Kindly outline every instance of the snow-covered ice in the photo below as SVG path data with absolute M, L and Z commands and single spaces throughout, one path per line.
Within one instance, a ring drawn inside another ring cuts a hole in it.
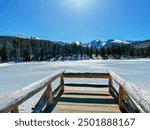
M 5 94 L 10 93 L 22 88 L 40 79 L 59 70 L 64 69 L 68 72 L 106 72 L 106 70 L 111 69 L 113 70 L 126 80 L 127 80 L 133 83 L 138 86 L 137 90 L 142 94 L 146 95 L 147 96 L 147 100 L 150 100 L 150 59 L 138 59 L 136 60 L 97 60 L 77 61 L 66 61 L 46 62 L 36 62 L 16 63 L 8 63 L 0 64 L 0 96 L 7 95 Z M 38 97 L 35 101 L 35 98 L 29 100 L 20 107 L 21 111 L 25 112 L 29 112 L 30 108 L 24 106 L 30 106 L 26 104 L 35 104 L 35 103 L 38 99 Z M 93 82 L 99 82 L 101 81 L 97 80 L 92 79 L 85 82 L 95 83 Z M 79 81 L 84 82 L 84 78 Z M 38 96 L 42 93 L 40 93 L 36 96 Z
M 1 62 L 0 67 L 5 67 L 11 65 L 11 63 L 2 63 Z

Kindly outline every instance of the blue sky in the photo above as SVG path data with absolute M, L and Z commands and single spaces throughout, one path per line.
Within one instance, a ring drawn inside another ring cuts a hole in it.
M 110 38 L 127 40 L 139 40 L 150 39 L 150 0 L 0 0 L 0 35 L 9 35 L 13 36 L 19 34 L 27 36 L 36 36 L 45 39 L 53 40 L 70 42 L 72 41 L 79 40 L 83 42 L 88 42 L 95 39 L 106 40 L 110 39 Z

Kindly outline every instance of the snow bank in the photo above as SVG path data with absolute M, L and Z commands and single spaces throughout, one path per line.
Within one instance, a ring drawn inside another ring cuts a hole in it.
M 6 67 L 12 65 L 12 63 L 0 63 L 0 67 Z

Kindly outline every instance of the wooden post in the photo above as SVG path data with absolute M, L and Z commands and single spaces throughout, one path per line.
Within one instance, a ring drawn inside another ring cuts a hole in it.
M 110 78 L 109 81 L 108 86 L 109 84 L 109 93 L 112 94 L 113 93 L 112 90 L 112 78 Z
M 10 113 L 19 113 L 19 111 L 18 106 L 16 107 L 12 110 L 11 109 Z
M 60 85 L 63 87 L 61 87 L 61 91 L 59 92 L 63 92 L 64 90 L 64 79 L 62 74 L 60 81 Z
M 118 103 L 120 110 L 123 110 L 124 109 L 122 103 L 122 102 L 124 99 L 124 89 L 121 85 L 119 88 L 119 96 Z
M 53 100 L 52 90 L 51 83 L 48 83 L 47 88 L 47 92 L 46 97 L 50 99 L 49 100 L 47 104 L 47 106 L 51 104 L 52 104 Z

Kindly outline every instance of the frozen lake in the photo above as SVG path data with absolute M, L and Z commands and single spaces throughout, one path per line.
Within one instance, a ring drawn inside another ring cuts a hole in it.
M 61 61 L 53 62 L 39 62 L 19 63 L 10 63 L 0 64 L 0 96 L 7 95 L 5 94 L 10 93 L 22 88 L 52 73 L 62 69 L 65 69 L 65 71 L 76 72 L 106 72 L 106 70 L 111 69 L 113 70 L 126 80 L 130 81 L 136 85 L 138 86 L 138 90 L 145 95 L 146 95 L 148 100 L 150 99 L 150 59 L 138 59 L 136 60 L 99 60 L 79 61 L 71 61 L 59 62 Z

